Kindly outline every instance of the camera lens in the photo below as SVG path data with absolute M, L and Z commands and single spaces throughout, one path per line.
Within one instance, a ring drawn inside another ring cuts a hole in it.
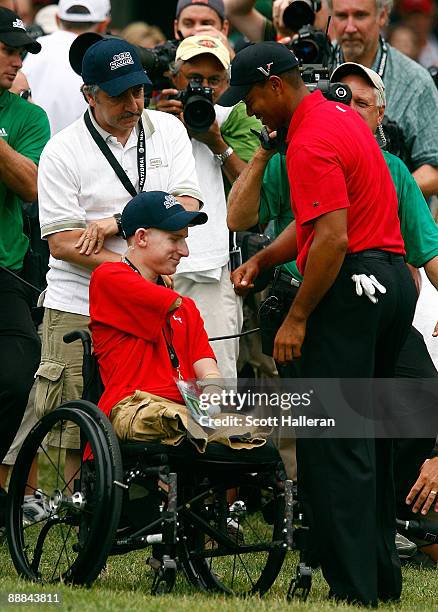
M 315 18 L 315 13 L 313 7 L 313 3 L 309 0 L 295 0 L 287 7 L 286 7 L 283 13 L 283 20 L 285 27 L 295 32 L 305 25 L 313 25 Z
M 189 99 L 185 105 L 183 115 L 187 126 L 194 132 L 206 132 L 215 120 L 216 116 L 213 104 L 203 96 L 193 95 Z
M 308 64 L 319 63 L 317 62 L 319 55 L 319 48 L 316 42 L 310 39 L 299 39 L 293 42 L 292 47 L 295 54 L 302 62 L 304 64 Z

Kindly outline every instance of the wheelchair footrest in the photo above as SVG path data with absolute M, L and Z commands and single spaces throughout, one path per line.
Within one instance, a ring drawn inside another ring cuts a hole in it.
M 154 569 L 155 574 L 151 590 L 151 595 L 170 593 L 174 586 L 176 578 L 177 568 L 176 561 L 167 555 L 163 555 L 161 561 L 153 557 L 148 560 L 148 564 Z
M 312 581 L 312 569 L 304 563 L 302 562 L 298 564 L 296 572 L 296 576 L 291 582 L 287 595 L 287 600 L 289 601 L 294 598 L 297 598 L 305 602 L 310 592 Z

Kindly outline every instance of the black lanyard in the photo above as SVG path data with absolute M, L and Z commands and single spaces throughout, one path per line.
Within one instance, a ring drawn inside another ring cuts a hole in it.
M 179 360 L 175 350 L 173 346 L 172 339 L 172 328 L 170 324 L 170 320 L 168 318 L 167 323 L 170 330 L 171 336 L 170 343 L 168 340 L 164 328 L 162 330 L 163 335 L 169 356 L 171 363 L 173 368 L 177 369 L 179 375 Z M 137 267 L 125 256 L 122 258 L 122 262 L 126 264 L 135 272 L 141 275 L 141 273 Z
M 126 189 L 132 197 L 136 196 L 137 192 L 131 181 L 98 131 L 92 123 L 88 109 L 84 114 L 84 121 L 89 132 L 99 148 L 111 166 Z M 146 147 L 144 130 L 141 118 L 139 124 L 139 129 L 137 145 L 137 165 L 139 181 L 139 193 L 143 191 L 146 177 Z
M 388 49 L 385 41 L 381 35 L 379 37 L 379 43 L 381 51 L 381 56 L 378 68 L 376 71 L 381 78 L 383 79 L 386 67 L 388 53 Z M 344 57 L 341 46 L 338 44 L 335 54 L 336 64 L 337 67 L 345 62 Z

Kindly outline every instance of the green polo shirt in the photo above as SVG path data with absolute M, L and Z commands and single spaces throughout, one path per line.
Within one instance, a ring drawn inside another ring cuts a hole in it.
M 418 268 L 424 266 L 429 260 L 438 255 L 438 227 L 433 218 L 423 195 L 417 183 L 402 160 L 388 152 L 382 151 L 391 174 L 396 189 L 398 201 L 398 209 L 401 231 L 405 244 L 407 262 Z
M 415 267 L 421 267 L 438 254 L 438 227 L 434 220 L 418 185 L 405 164 L 397 157 L 385 151 L 381 151 L 390 171 L 396 190 L 398 201 L 398 213 L 400 221 L 401 231 L 405 243 L 406 255 L 406 260 Z M 273 219 L 275 236 L 282 232 L 293 219 L 290 202 L 290 192 L 285 157 L 277 153 L 270 160 L 265 170 L 262 185 L 259 212 L 259 223 L 267 223 Z M 284 265 L 288 272 L 301 281 L 303 276 L 298 272 L 295 261 Z
M 236 154 L 242 161 L 247 162 L 253 157 L 255 150 L 259 147 L 260 143 L 259 138 L 251 132 L 251 128 L 259 133 L 262 127 L 260 122 L 256 117 L 247 115 L 246 110 L 246 106 L 244 102 L 239 102 L 232 110 L 228 117 L 222 124 L 220 128 L 222 137 L 226 144 L 232 147 Z M 224 185 L 227 197 L 232 185 L 224 175 Z
M 14 150 L 38 164 L 42 150 L 50 137 L 50 128 L 46 113 L 43 109 L 6 90 L 0 93 L 0 135 Z M 24 256 L 28 248 L 28 239 L 23 233 L 22 210 L 22 200 L 2 182 L 0 182 L 0 265 L 16 271 L 22 267 Z

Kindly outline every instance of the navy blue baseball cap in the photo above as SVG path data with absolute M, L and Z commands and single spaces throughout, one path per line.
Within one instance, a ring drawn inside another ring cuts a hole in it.
M 89 85 L 96 84 L 111 97 L 117 96 L 134 86 L 143 85 L 151 90 L 152 84 L 142 66 L 139 56 L 135 47 L 126 41 L 118 38 L 105 38 L 93 44 L 86 50 L 82 60 L 82 76 L 84 84 Z
M 294 53 L 283 44 L 273 41 L 266 41 L 249 45 L 237 53 L 231 64 L 231 69 L 230 86 L 218 100 L 218 104 L 226 107 L 233 106 L 244 99 L 254 85 L 268 80 L 271 75 L 279 75 L 294 68 L 298 68 L 299 62 Z
M 121 222 L 124 238 L 126 239 L 135 234 L 136 230 L 140 228 L 154 228 L 167 231 L 176 231 L 190 226 L 206 224 L 208 217 L 204 212 L 186 211 L 176 198 L 170 194 L 162 191 L 150 191 L 140 193 L 127 203 L 122 213 Z

